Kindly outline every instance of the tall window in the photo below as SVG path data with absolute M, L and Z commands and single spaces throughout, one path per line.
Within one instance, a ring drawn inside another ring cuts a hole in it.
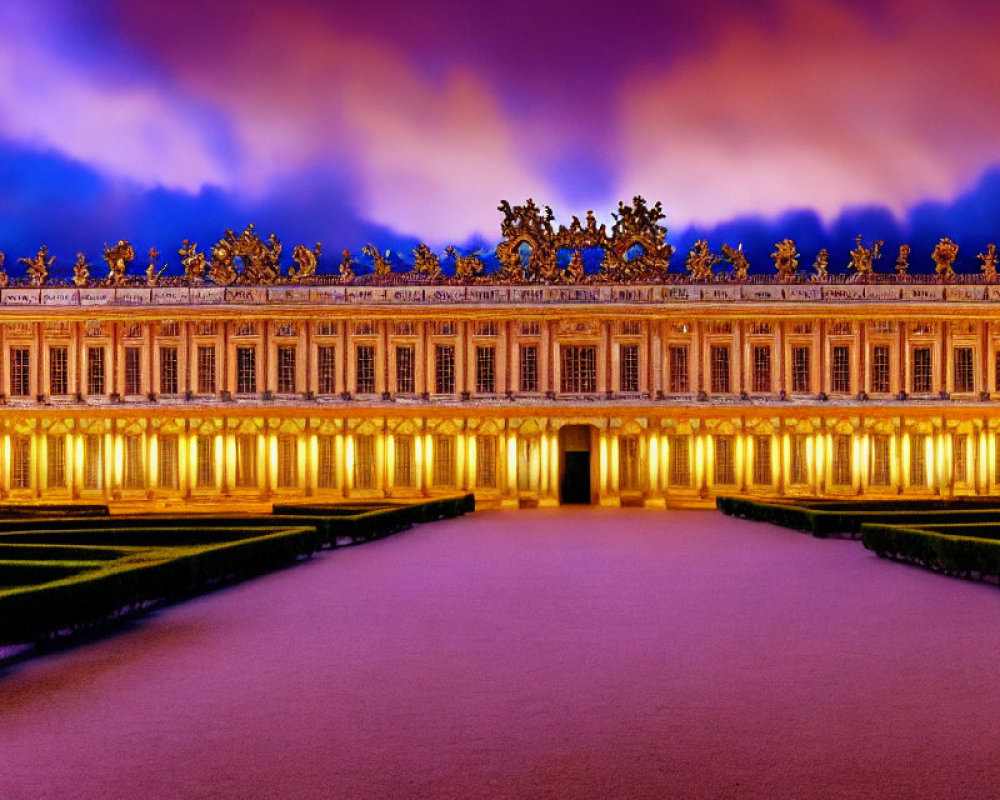
M 927 485 L 927 468 L 926 445 L 927 439 L 925 434 L 911 434 L 910 439 L 910 486 L 923 487 Z
M 538 371 L 538 350 L 536 345 L 522 345 L 520 348 L 520 392 L 535 392 L 539 391 Z
M 124 436 L 123 483 L 125 489 L 143 489 L 145 485 L 145 474 L 142 441 L 142 436 L 137 434 Z
M 160 487 L 166 489 L 177 489 L 179 485 L 178 465 L 179 459 L 179 453 L 178 438 L 176 434 L 159 435 L 157 445 L 158 481 Z
M 974 391 L 973 347 L 954 347 L 954 392 L 959 393 L 969 393 Z
M 790 484 L 797 485 L 808 485 L 808 436 L 804 434 L 793 434 L 790 443 Z
M 356 435 L 354 439 L 354 467 L 355 487 L 359 489 L 375 489 L 376 487 L 375 436 L 370 435 Z
M 125 394 L 130 396 L 142 394 L 141 370 L 141 349 L 138 347 L 126 347 L 124 351 L 125 355 Z
M 753 367 L 752 391 L 756 393 L 767 393 L 771 391 L 771 349 L 769 345 L 755 345 L 752 349 Z
M 100 434 L 86 434 L 84 440 L 84 474 L 83 489 L 88 490 L 100 490 L 104 488 L 104 436 Z
M 255 488 L 258 484 L 257 458 L 258 448 L 257 435 L 252 434 L 238 434 L 235 439 L 235 486 L 239 488 Z M 321 440 L 326 437 L 320 437 Z
M 68 394 L 68 348 L 63 346 L 51 346 L 49 350 L 49 394 L 55 396 L 60 396 Z
M 478 436 L 476 440 L 476 485 L 485 488 L 493 488 L 497 487 L 496 470 L 496 438 L 492 436 Z
M 811 381 L 810 378 L 810 348 L 807 346 L 797 346 L 792 348 L 792 391 L 795 393 L 806 393 L 810 392 Z
M 597 391 L 597 362 L 596 347 L 590 346 L 562 346 L 561 351 L 561 392 L 566 393 L 592 393 Z
M 668 351 L 669 389 L 670 393 L 685 393 L 690 391 L 689 364 L 689 346 L 670 346 Z
M 878 345 L 873 347 L 872 352 L 871 377 L 871 390 L 875 393 L 888 393 L 890 390 L 890 348 L 886 345 Z
M 317 483 L 319 489 L 331 489 L 336 488 L 336 452 L 334 435 L 319 435 L 317 445 L 318 466 Z
M 758 435 L 754 437 L 754 483 L 759 486 L 769 486 L 772 482 L 771 437 L 768 435 Z
M 495 346 L 476 346 L 476 394 L 493 394 L 496 390 Z
M 455 349 L 453 345 L 437 345 L 435 353 L 435 394 L 453 394 L 455 390 Z
M 31 489 L 32 477 L 31 442 L 30 437 L 23 435 L 13 435 L 11 439 L 11 462 L 10 466 L 11 484 L 11 489 Z
M 638 345 L 623 345 L 620 349 L 620 384 L 622 392 L 639 392 L 639 349 Z
M 851 393 L 850 359 L 850 347 L 845 345 L 837 345 L 832 348 L 832 391 L 839 393 Z
M 256 394 L 256 349 L 252 347 L 236 347 L 237 385 L 236 389 L 238 394 Z
M 317 350 L 318 360 L 318 390 L 320 395 L 333 395 L 336 391 L 336 369 L 335 346 L 331 345 L 320 345 Z
M 215 486 L 215 458 L 214 435 L 197 435 L 196 440 L 196 485 L 200 488 L 210 488 Z
M 46 480 L 48 488 L 65 488 L 67 483 L 66 462 L 66 451 L 65 436 L 48 434 L 46 438 L 46 457 L 47 461 Z
M 88 394 L 93 395 L 103 395 L 105 392 L 105 349 L 102 347 L 89 347 L 87 353 Z
M 277 473 L 277 488 L 293 488 L 297 486 L 298 480 L 298 458 L 296 437 L 292 435 L 279 435 L 277 441 L 278 456 Z
M 670 486 L 679 487 L 689 487 L 691 482 L 690 465 L 690 439 L 689 435 L 673 434 L 668 438 L 669 459 L 668 482 Z
M 886 435 L 873 435 L 872 440 L 872 462 L 871 485 L 881 487 L 891 485 L 891 462 L 890 437 Z
M 30 352 L 29 348 L 14 347 L 10 351 L 11 374 L 10 379 L 12 396 L 28 396 L 30 392 Z
M 714 438 L 714 460 L 713 467 L 714 483 L 719 484 L 732 485 L 736 483 L 734 457 L 734 444 L 732 435 L 721 435 Z
M 968 438 L 968 434 L 956 434 L 954 438 L 953 449 L 953 474 L 955 482 L 960 483 L 967 483 L 969 479 Z
M 281 394 L 293 394 L 296 390 L 296 348 L 292 346 L 278 346 L 277 351 L 277 392 Z
M 711 392 L 717 394 L 730 393 L 730 347 L 713 345 L 710 349 L 711 381 Z
M 619 486 L 622 491 L 636 491 L 640 489 L 640 469 L 639 446 L 639 437 L 634 435 L 619 437 Z
M 844 486 L 852 484 L 852 439 L 850 435 L 840 434 L 833 437 L 832 468 L 832 484 Z
M 437 434 L 434 438 L 433 461 L 433 485 L 438 486 L 455 486 L 454 441 L 454 435 Z
M 415 359 L 413 346 L 397 346 L 396 351 L 396 392 L 399 394 L 411 394 L 415 392 L 415 371 L 414 367 Z
M 160 391 L 162 394 L 173 395 L 178 393 L 178 352 L 176 347 L 160 347 L 159 351 L 160 365 Z
M 214 345 L 203 345 L 197 347 L 197 366 L 198 394 L 213 395 L 216 391 L 216 349 Z
M 414 443 L 412 435 L 396 435 L 394 442 L 394 462 L 393 467 L 394 485 L 401 487 L 410 487 L 414 485 L 413 456 Z
M 356 394 L 373 394 L 375 390 L 375 347 L 370 345 L 359 345 L 356 349 Z
M 913 393 L 929 393 L 932 389 L 932 359 L 931 348 L 927 347 L 919 347 L 913 349 L 913 366 L 912 370 L 913 378 Z

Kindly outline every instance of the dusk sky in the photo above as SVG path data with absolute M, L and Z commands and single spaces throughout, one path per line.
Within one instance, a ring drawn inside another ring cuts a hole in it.
M 664 203 L 677 270 L 694 236 L 705 233 L 714 247 L 739 240 L 765 259 L 776 237 L 795 236 L 808 264 L 821 244 L 833 247 L 831 267 L 842 270 L 855 234 L 887 240 L 881 270 L 891 270 L 893 247 L 909 240 L 919 268 L 940 236 L 949 235 L 962 245 L 959 267 L 976 269 L 975 254 L 1000 236 L 1000 106 L 999 7 L 996 3 L 928 0 L 624 2 L 537 2 L 474 3 L 463 0 L 262 3 L 12 0 L 0 6 L 0 243 L 12 262 L 47 242 L 65 266 L 80 248 L 97 262 L 102 242 L 130 238 L 139 252 L 155 244 L 173 263 L 184 236 L 208 248 L 226 227 L 241 228 L 251 220 L 287 243 L 324 241 L 328 263 L 344 247 L 357 252 L 368 241 L 406 253 L 419 240 L 435 246 L 494 244 L 499 234 L 498 200 L 522 201 L 529 196 L 552 206 L 561 222 L 592 207 L 601 219 L 635 193 Z

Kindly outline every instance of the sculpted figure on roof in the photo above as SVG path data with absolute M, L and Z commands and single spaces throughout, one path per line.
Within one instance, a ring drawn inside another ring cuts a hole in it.
M 771 255 L 780 280 L 791 280 L 794 276 L 798 268 L 800 254 L 797 252 L 794 240 L 786 239 L 775 244 L 775 250 Z
M 885 242 L 881 240 L 876 241 L 871 249 L 862 245 L 862 237 L 860 233 L 856 238 L 856 248 L 850 251 L 851 260 L 847 269 L 854 269 L 856 273 L 855 277 L 862 282 L 867 282 L 871 277 L 874 271 L 874 262 L 881 257 L 881 248 Z
M 42 245 L 35 256 L 31 258 L 23 257 L 19 259 L 19 263 L 25 264 L 29 285 L 34 286 L 42 286 L 46 284 L 48 279 L 51 267 L 55 261 L 55 257 L 49 255 L 48 245 Z
M 413 272 L 418 275 L 422 275 L 434 280 L 440 279 L 441 273 L 440 262 L 437 255 L 425 244 L 419 244 L 412 252 L 414 257 Z
M 125 240 L 121 240 L 113 247 L 109 247 L 105 244 L 103 257 L 108 266 L 109 272 L 106 280 L 109 285 L 116 286 L 121 286 L 126 283 L 128 266 L 135 258 L 135 252 L 131 244 Z
M 692 279 L 702 281 L 711 279 L 713 266 L 720 261 L 719 257 L 711 252 L 706 239 L 698 239 L 689 253 L 685 265 Z
M 946 237 L 939 240 L 932 254 L 932 258 L 935 264 L 935 271 L 940 281 L 948 281 L 954 274 L 953 265 L 959 250 L 959 245 Z
M 997 255 L 996 250 L 996 245 L 990 242 L 987 247 L 986 253 L 980 253 L 976 256 L 982 263 L 981 269 L 984 279 L 989 283 L 995 283 L 997 276 L 997 264 L 1000 259 Z
M 87 286 L 90 280 L 90 265 L 84 253 L 79 251 L 76 256 L 76 260 L 73 269 L 73 284 L 78 287 L 83 287 Z
M 737 280 L 745 280 L 747 276 L 749 268 L 749 263 L 745 254 L 742 249 L 742 243 L 735 249 L 724 242 L 721 249 L 726 261 L 731 265 L 732 273 L 732 277 Z
M 904 280 L 908 280 L 909 259 L 911 252 L 911 246 L 905 243 L 900 245 L 896 262 L 894 268 L 899 279 Z
M 288 276 L 289 280 L 307 282 L 315 278 L 318 262 L 322 249 L 322 243 L 317 242 L 314 250 L 310 250 L 302 244 L 296 245 L 293 251 L 293 259 L 296 265 L 289 268 Z
M 342 252 L 342 257 L 338 267 L 341 282 L 345 284 L 351 284 L 355 277 L 355 272 L 353 268 L 353 259 L 350 250 L 344 249 Z
M 190 242 L 186 237 L 178 251 L 184 271 L 186 281 L 193 286 L 204 282 L 207 264 L 205 254 L 197 250 L 197 243 Z

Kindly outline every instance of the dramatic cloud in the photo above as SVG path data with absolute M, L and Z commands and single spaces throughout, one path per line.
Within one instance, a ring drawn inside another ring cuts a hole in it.
M 531 197 L 553 206 L 562 220 L 593 207 L 604 221 L 619 199 L 638 193 L 665 201 L 670 229 L 684 241 L 706 230 L 744 244 L 766 258 L 776 233 L 802 236 L 804 258 L 815 247 L 852 241 L 856 232 L 894 244 L 903 236 L 922 244 L 943 234 L 975 241 L 996 235 L 989 170 L 1000 162 L 995 136 L 1000 110 L 994 101 L 1000 66 L 984 36 L 1000 24 L 1000 6 L 967 0 L 944 7 L 930 0 L 831 2 L 705 0 L 698 4 L 511 2 L 489 7 L 456 0 L 351 4 L 298 0 L 275 4 L 180 0 L 169 3 L 40 0 L 0 7 L 0 171 L 9 178 L 0 188 L 0 248 L 33 247 L 38 239 L 91 248 L 96 238 L 140 237 L 168 252 L 178 234 L 208 238 L 253 219 L 285 237 L 355 249 L 377 234 L 383 247 L 495 240 L 498 228 L 497 200 Z

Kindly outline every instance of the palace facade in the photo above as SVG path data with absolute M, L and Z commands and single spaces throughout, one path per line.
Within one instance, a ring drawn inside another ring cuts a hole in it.
M 481 506 L 532 506 L 574 502 L 661 505 L 706 503 L 719 493 L 801 496 L 987 495 L 1000 493 L 1000 314 L 1000 287 L 984 283 L 788 283 L 772 282 L 555 285 L 22 287 L 0 289 L 0 496 L 10 501 L 98 501 L 145 506 L 301 498 L 403 498 L 473 490 Z

